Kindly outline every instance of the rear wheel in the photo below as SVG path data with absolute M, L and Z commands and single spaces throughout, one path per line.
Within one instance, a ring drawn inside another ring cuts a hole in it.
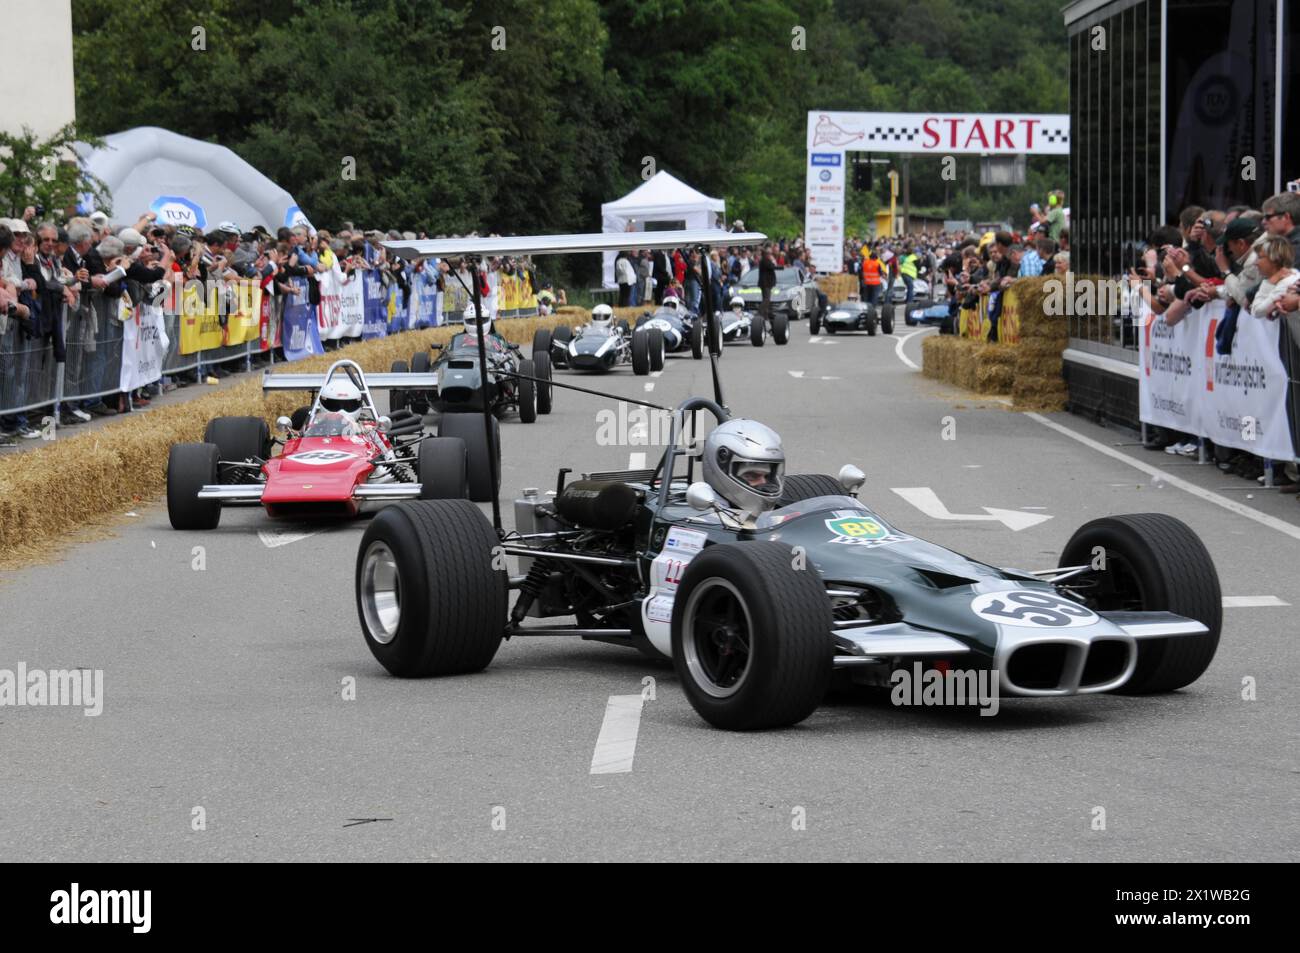
M 650 347 L 650 368 L 651 372 L 663 371 L 665 364 L 665 344 L 662 329 L 655 328 L 648 331 Z
M 559 326 L 552 331 L 552 347 L 553 365 L 558 368 L 568 368 L 568 345 L 572 338 L 572 330 L 567 326 Z
M 539 352 L 544 352 L 549 354 L 552 344 L 552 331 L 547 328 L 540 328 L 535 331 L 533 341 L 532 352 L 535 354 Z
M 371 522 L 361 540 L 355 571 L 355 592 L 363 636 L 370 651 L 389 673 L 401 677 L 453 675 L 480 671 L 490 663 L 500 645 L 506 621 L 507 579 L 505 571 L 493 568 L 494 551 L 499 542 L 490 524 L 474 504 L 461 499 L 402 503 L 383 509 Z
M 690 344 L 692 357 L 697 360 L 703 359 L 703 327 L 700 319 L 697 319 L 692 326 L 690 334 Z
M 1209 630 L 1206 634 L 1137 641 L 1138 657 L 1133 677 L 1116 691 L 1127 695 L 1173 691 L 1195 682 L 1209 666 L 1216 652 L 1222 623 L 1222 598 L 1217 571 L 1203 542 L 1184 522 L 1164 514 L 1135 514 L 1103 518 L 1089 522 L 1076 531 L 1062 552 L 1061 566 L 1097 565 L 1099 558 L 1104 568 L 1079 577 L 1095 585 L 1077 590 L 1095 611 L 1166 611 L 1202 622 Z
M 824 474 L 796 474 L 784 476 L 782 482 L 782 492 L 777 506 L 784 506 L 797 502 L 822 496 L 837 495 L 845 495 L 846 491 L 836 478 Z
M 635 375 L 642 376 L 647 375 L 650 371 L 650 344 L 648 331 L 639 331 L 632 336 L 631 345 L 632 368 Z
M 536 422 L 538 411 L 536 383 L 532 380 L 523 378 L 516 378 L 517 388 L 518 409 L 521 422 L 530 424 Z M 531 360 L 526 359 L 519 361 L 519 373 L 535 378 L 535 366 Z
M 761 347 L 765 343 L 766 335 L 766 319 L 760 315 L 752 315 L 750 321 L 750 342 L 753 347 Z
M 790 726 L 809 716 L 820 703 L 830 683 L 833 668 L 832 613 L 818 573 L 794 568 L 793 548 L 778 542 L 721 543 L 704 549 L 688 565 L 675 597 L 672 625 L 672 656 L 684 691 L 695 710 L 713 726 L 734 730 L 752 730 Z
M 537 410 L 539 414 L 550 414 L 553 407 L 553 388 L 550 382 L 552 378 L 552 366 L 549 351 L 536 351 L 533 356 L 533 361 L 536 377 L 546 382 L 537 385 Z
M 616 326 L 624 336 L 625 336 L 631 333 L 630 325 L 626 319 L 620 319 L 616 322 Z
M 820 316 L 815 310 L 809 314 L 809 331 L 810 335 L 816 335 L 820 332 L 821 326 L 821 321 Z
M 396 388 L 390 389 L 388 400 L 390 413 L 409 407 L 409 398 L 406 390 Z M 394 374 L 405 374 L 410 372 L 407 362 L 399 360 L 392 363 L 390 372 Z
M 414 352 L 410 364 L 410 371 L 413 373 L 427 373 L 430 369 L 431 364 L 429 352 L 425 350 Z
M 240 462 L 253 458 L 266 460 L 271 454 L 271 441 L 269 428 L 264 418 L 249 416 L 221 417 L 212 419 L 205 428 L 204 443 L 217 446 L 221 461 Z M 221 475 L 224 482 L 248 482 L 255 471 L 225 467 Z
M 175 444 L 170 448 L 167 470 L 167 501 L 169 520 L 173 528 L 179 530 L 203 530 L 216 528 L 220 519 L 220 501 L 199 499 L 197 494 L 204 485 L 216 484 L 219 455 L 218 447 L 212 443 L 191 444 Z
M 450 437 L 434 437 L 423 440 L 419 446 L 417 474 L 421 486 L 420 499 L 464 499 L 468 497 L 468 452 L 463 439 Z
M 786 345 L 789 340 L 789 317 L 784 313 L 780 313 L 772 315 L 772 333 L 773 339 L 776 345 L 781 346 Z
M 495 418 L 490 419 L 490 425 L 496 457 L 496 482 L 492 481 L 488 439 L 482 415 L 478 413 L 456 413 L 443 415 L 439 423 L 438 437 L 457 437 L 464 441 L 467 451 L 469 499 L 478 502 L 489 502 L 499 494 L 500 480 L 500 444 L 499 425 Z
M 894 328 L 894 316 L 893 307 L 889 305 L 882 306 L 881 315 L 880 328 L 883 333 L 887 335 L 892 335 Z

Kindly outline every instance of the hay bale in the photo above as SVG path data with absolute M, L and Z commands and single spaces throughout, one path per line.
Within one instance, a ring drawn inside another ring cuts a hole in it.
M 820 290 L 827 295 L 829 301 L 833 304 L 847 300 L 849 296 L 858 294 L 859 289 L 857 277 L 851 274 L 842 273 L 817 276 L 816 282 Z

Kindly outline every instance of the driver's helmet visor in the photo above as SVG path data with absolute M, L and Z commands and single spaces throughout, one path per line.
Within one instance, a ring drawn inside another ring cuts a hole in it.
M 783 463 L 779 461 L 756 461 L 737 458 L 732 460 L 729 466 L 729 475 L 739 483 L 760 494 L 776 496 L 781 492 L 781 479 L 783 471 Z
M 362 403 L 361 399 L 332 399 L 323 397 L 320 402 L 322 408 L 328 411 L 346 413 L 354 413 L 361 409 Z

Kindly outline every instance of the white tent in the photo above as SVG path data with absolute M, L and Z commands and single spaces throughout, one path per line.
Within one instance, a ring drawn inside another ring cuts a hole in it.
M 708 197 L 666 172 L 661 171 L 622 198 L 602 205 L 602 232 L 632 232 L 674 229 L 710 229 L 722 226 L 725 218 L 725 204 L 723 200 Z M 606 252 L 604 256 L 603 281 L 605 287 L 617 287 L 614 275 L 615 252 Z M 629 236 L 628 248 L 638 247 L 634 237 Z
M 111 220 L 116 224 L 131 224 L 148 209 L 157 213 L 159 224 L 188 224 L 205 231 L 230 220 L 246 231 L 259 223 L 273 232 L 282 225 L 309 224 L 291 195 L 227 148 L 154 127 L 140 127 L 104 137 L 105 146 L 93 149 L 81 143 L 76 147 L 86 170 L 105 182 L 112 202 Z

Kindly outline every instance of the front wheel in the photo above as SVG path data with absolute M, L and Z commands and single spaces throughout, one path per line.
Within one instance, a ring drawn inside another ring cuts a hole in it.
M 469 499 L 478 502 L 488 502 L 499 495 L 501 475 L 500 437 L 497 419 L 490 419 L 490 426 L 486 428 L 482 415 L 478 413 L 450 413 L 442 416 L 438 426 L 438 437 L 443 438 L 452 437 L 462 439 L 467 449 L 467 475 Z M 495 483 L 493 479 L 492 455 L 495 451 Z
M 672 650 L 674 665 L 688 700 L 703 719 L 716 727 L 734 730 L 752 730 L 790 726 L 808 717 L 820 703 L 830 682 L 833 667 L 832 618 L 830 604 L 817 572 L 795 568 L 794 549 L 780 542 L 721 543 L 704 549 L 688 565 L 676 595 L 672 621 Z
M 650 338 L 650 369 L 652 373 L 662 371 L 665 366 L 665 344 L 662 329 L 654 328 L 648 331 Z
M 771 319 L 772 323 L 772 333 L 773 339 L 776 345 L 781 346 L 786 345 L 789 340 L 789 317 L 784 313 L 773 314 Z
M 703 356 L 703 328 L 700 320 L 698 318 L 693 325 L 690 334 L 690 340 L 691 352 L 693 359 L 700 360 Z
M 219 501 L 199 499 L 197 494 L 204 485 L 216 484 L 220 451 L 214 443 L 176 444 L 170 448 L 166 475 L 168 516 L 173 528 L 179 530 L 203 530 L 216 528 L 220 520 L 221 506 Z
M 1173 517 L 1159 513 L 1114 516 L 1091 521 L 1075 532 L 1061 554 L 1061 566 L 1102 566 L 1078 577 L 1088 585 L 1075 588 L 1095 611 L 1166 611 L 1202 622 L 1209 631 L 1203 634 L 1137 641 L 1138 663 L 1130 680 L 1115 691 L 1131 695 L 1173 691 L 1195 682 L 1207 669 L 1217 651 L 1222 621 L 1222 599 L 1218 573 L 1203 542 L 1185 523 Z
M 535 376 L 545 382 L 538 384 L 536 389 L 537 399 L 537 410 L 539 414 L 550 414 L 553 407 L 552 365 L 549 352 L 543 351 L 534 352 L 533 360 Z
M 755 347 L 760 347 L 764 345 L 766 336 L 766 319 L 761 316 L 757 315 L 751 318 L 749 332 L 751 345 Z
M 887 335 L 892 335 L 894 328 L 894 319 L 892 306 L 887 305 L 882 308 L 880 326 L 881 331 Z
M 631 356 L 633 373 L 638 376 L 644 376 L 650 373 L 650 345 L 648 332 L 639 331 L 632 335 L 631 346 Z
M 521 422 L 529 424 L 536 422 L 538 412 L 537 391 L 535 381 L 521 377 L 516 379 L 517 389 L 518 409 Z M 531 377 L 535 377 L 535 366 L 531 360 L 526 359 L 519 361 L 519 373 Z
M 819 314 L 815 311 L 809 314 L 809 334 L 815 336 L 820 332 L 821 326 L 821 319 Z
M 468 497 L 467 448 L 463 439 L 448 437 L 431 437 L 423 440 L 419 446 L 417 473 L 421 488 L 419 498 L 424 500 L 441 499 L 464 499 Z
M 454 675 L 480 671 L 490 663 L 502 641 L 506 617 L 507 573 L 494 567 L 494 551 L 500 542 L 488 521 L 473 503 L 463 500 L 405 502 L 385 508 L 371 522 L 362 538 L 355 567 L 355 593 L 363 636 L 370 651 L 390 674 L 400 677 Z

